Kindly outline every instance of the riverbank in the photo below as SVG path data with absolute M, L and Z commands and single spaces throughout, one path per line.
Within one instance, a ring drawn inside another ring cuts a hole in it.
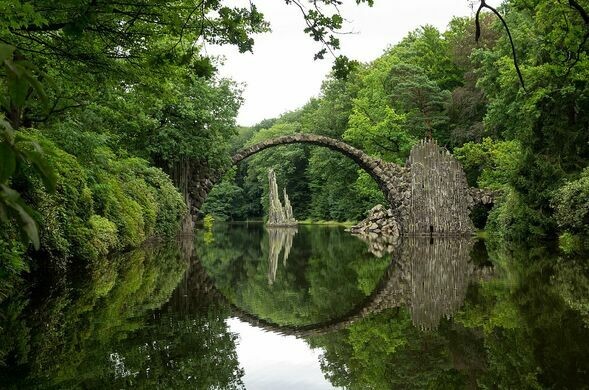
M 171 238 L 178 232 L 182 219 L 187 211 L 185 202 L 167 174 L 142 159 L 118 154 L 90 134 L 78 135 L 76 142 L 71 142 L 61 133 L 42 132 L 30 129 L 21 131 L 19 135 L 24 141 L 42 148 L 47 165 L 53 172 L 55 179 L 54 191 L 48 189 L 45 183 L 29 171 L 14 178 L 11 184 L 33 211 L 38 225 L 39 250 L 34 250 L 25 242 L 20 239 L 21 233 L 16 225 L 0 221 L 0 272 L 5 286 L 14 286 L 22 273 L 33 270 L 41 264 L 64 273 L 71 267 L 73 262 L 98 262 L 107 255 L 139 247 L 148 240 Z M 10 288 L 0 288 L 0 298 L 10 293 Z M 87 148 L 85 144 L 92 141 L 100 146 L 95 148 Z
M 311 225 L 332 226 L 337 226 L 350 227 L 356 224 L 358 222 L 354 221 L 335 221 L 317 220 L 317 221 L 309 219 L 305 219 L 307 220 L 298 221 L 299 226 L 300 225 Z

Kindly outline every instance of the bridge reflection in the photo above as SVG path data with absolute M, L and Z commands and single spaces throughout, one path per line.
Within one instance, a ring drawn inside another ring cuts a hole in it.
M 406 307 L 409 311 L 414 325 L 424 331 L 435 330 L 443 318 L 450 318 L 462 305 L 465 299 L 468 287 L 471 283 L 492 278 L 493 272 L 492 267 L 479 267 L 470 260 L 475 242 L 472 238 L 456 237 L 452 238 L 406 237 L 396 243 L 391 254 L 391 262 L 374 290 L 366 299 L 345 314 L 324 322 L 299 326 L 279 324 L 267 318 L 262 318 L 235 305 L 218 289 L 197 258 L 193 256 L 192 265 L 179 289 L 174 294 L 179 297 L 206 296 L 195 302 L 185 299 L 188 311 L 191 306 L 200 307 L 205 301 L 225 304 L 231 310 L 231 315 L 267 331 L 300 337 L 320 335 L 343 329 L 356 321 L 387 309 Z M 268 229 L 269 242 L 268 283 L 272 284 L 276 279 L 277 266 L 282 252 L 282 263 L 286 264 L 297 229 Z
M 406 289 L 404 293 L 408 301 L 412 319 L 414 325 L 424 330 L 436 329 L 442 318 L 450 318 L 462 305 L 466 297 L 467 290 L 471 282 L 490 277 L 492 273 L 492 268 L 475 266 L 471 260 L 471 254 L 475 240 L 465 238 L 459 239 L 432 239 L 425 237 L 406 237 L 403 243 L 400 256 L 400 260 L 406 263 Z

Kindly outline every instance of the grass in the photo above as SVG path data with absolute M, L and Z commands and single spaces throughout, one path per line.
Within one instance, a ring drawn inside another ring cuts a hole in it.
M 358 222 L 352 221 L 342 221 L 344 222 L 336 221 L 314 220 L 309 219 L 305 219 L 305 220 L 298 221 L 299 226 L 300 225 L 314 225 L 335 226 L 342 226 L 349 227 L 354 225 Z

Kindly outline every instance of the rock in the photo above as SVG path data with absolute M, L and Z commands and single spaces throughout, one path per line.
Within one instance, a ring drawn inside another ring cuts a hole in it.
M 400 230 L 398 222 L 397 222 L 391 209 L 387 209 L 382 205 L 379 204 L 370 209 L 369 213 L 366 219 L 362 221 L 358 224 L 346 230 L 355 233 L 360 233 L 364 234 L 368 233 L 377 237 L 382 235 L 395 237 L 399 236 Z
M 268 173 L 269 181 L 269 212 L 267 226 L 296 226 L 297 222 L 293 215 L 292 209 L 286 190 L 284 190 L 284 197 L 285 205 L 283 206 L 278 194 L 278 187 L 276 181 L 276 175 L 273 169 L 270 169 Z

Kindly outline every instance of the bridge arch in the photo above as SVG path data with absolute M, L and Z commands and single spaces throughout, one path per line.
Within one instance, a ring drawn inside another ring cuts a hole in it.
M 402 204 L 403 196 L 407 186 L 407 182 L 406 177 L 408 173 L 407 169 L 396 164 L 388 162 L 375 158 L 360 150 L 342 141 L 325 136 L 310 134 L 297 133 L 297 134 L 288 135 L 272 138 L 242 149 L 235 154 L 232 158 L 232 164 L 237 164 L 245 159 L 266 149 L 278 146 L 291 144 L 302 143 L 325 147 L 338 152 L 350 158 L 359 166 L 367 172 L 376 182 L 384 194 L 391 207 L 395 209 Z

